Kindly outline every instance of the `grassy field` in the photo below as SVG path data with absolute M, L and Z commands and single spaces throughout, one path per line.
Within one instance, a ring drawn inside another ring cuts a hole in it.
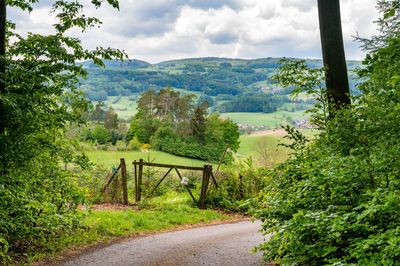
M 104 101 L 105 105 L 105 109 L 111 106 L 118 115 L 120 118 L 127 119 L 136 114 L 137 110 L 137 104 L 136 100 L 141 96 L 138 94 L 133 94 L 130 96 L 108 96 L 106 101 Z
M 241 143 L 239 149 L 237 153 L 239 159 L 244 158 L 251 157 L 263 165 L 267 164 L 271 166 L 284 162 L 288 157 L 289 149 L 277 145 L 283 141 L 282 136 L 254 136 L 242 135 L 240 138 Z
M 202 166 L 209 163 L 203 161 L 182 157 L 176 156 L 163 152 L 150 150 L 149 152 L 133 151 L 107 151 L 98 150 L 94 151 L 85 151 L 86 154 L 92 162 L 109 168 L 119 166 L 120 158 L 124 158 L 128 164 L 129 164 L 135 160 L 143 159 L 146 161 L 168 164 L 173 164 L 191 166 Z
M 250 156 L 258 161 L 263 160 L 263 157 L 267 157 L 271 166 L 280 163 L 284 162 L 289 156 L 290 150 L 277 144 L 282 143 L 286 143 L 289 141 L 283 137 L 285 135 L 270 135 L 260 136 L 240 135 L 240 147 L 237 153 L 239 158 L 245 158 Z M 300 129 L 299 131 L 306 136 L 311 138 L 319 132 L 306 129 Z
M 135 151 L 111 151 L 96 150 L 92 151 L 84 151 L 90 160 L 98 165 L 101 165 L 107 168 L 118 167 L 121 158 L 124 158 L 128 164 L 129 164 L 135 160 L 143 159 L 147 161 L 167 164 L 171 164 L 191 166 L 202 166 L 206 164 L 210 164 L 209 162 L 172 155 L 161 151 L 151 150 L 149 152 Z M 243 135 L 240 138 L 240 147 L 238 150 L 238 158 L 245 158 L 249 156 L 253 157 L 255 159 L 260 159 L 260 154 L 256 147 L 266 146 L 269 151 L 271 158 L 271 160 L 277 163 L 282 162 L 287 159 L 287 155 L 288 151 L 284 148 L 278 145 L 279 142 L 284 141 L 282 135 L 255 136 Z M 319 132 L 304 129 L 300 129 L 301 132 L 307 136 L 312 137 Z
M 276 128 L 283 124 L 287 124 L 286 120 L 289 116 L 294 120 L 298 119 L 302 119 L 305 117 L 303 111 L 292 112 L 284 111 L 280 111 L 273 113 L 222 113 L 221 116 L 230 118 L 234 122 L 238 124 L 244 124 L 260 126 L 266 126 L 270 128 Z

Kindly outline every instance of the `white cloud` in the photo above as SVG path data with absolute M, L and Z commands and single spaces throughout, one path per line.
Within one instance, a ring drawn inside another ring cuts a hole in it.
M 321 57 L 318 23 L 318 15 L 317 4 L 315 0 L 276 0 L 272 1 L 260 0 L 154 0 L 150 1 L 140 0 L 120 0 L 121 12 L 114 10 L 110 7 L 103 7 L 97 10 L 93 8 L 88 8 L 84 11 L 92 16 L 97 16 L 104 22 L 100 29 L 92 29 L 82 36 L 77 30 L 70 33 L 79 36 L 87 48 L 93 48 L 97 46 L 110 46 L 124 49 L 131 57 L 153 62 L 186 57 L 214 56 L 252 58 L 285 56 L 300 57 Z M 376 0 L 341 0 L 342 25 L 347 57 L 355 59 L 362 59 L 362 53 L 353 42 L 353 37 L 357 32 L 364 37 L 368 37 L 376 33 L 373 22 L 378 17 L 375 8 Z M 28 15 L 18 11 L 9 12 L 11 18 L 17 23 L 19 32 L 29 31 L 45 34 L 49 32 L 49 28 L 55 21 L 48 14 L 49 6 L 41 3 L 40 8 Z

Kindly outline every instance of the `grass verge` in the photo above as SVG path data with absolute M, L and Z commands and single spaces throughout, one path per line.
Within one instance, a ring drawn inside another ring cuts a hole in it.
M 218 221 L 233 220 L 234 217 L 226 215 L 214 210 L 201 210 L 187 205 L 187 197 L 174 193 L 149 201 L 145 202 L 141 205 L 147 208 L 139 210 L 137 206 L 121 210 L 109 210 L 81 211 L 83 218 L 83 226 L 74 230 L 67 232 L 59 232 L 52 237 L 45 239 L 37 239 L 30 244 L 22 258 L 19 258 L 19 263 L 26 262 L 30 264 L 38 261 L 46 264 L 57 260 L 68 254 L 78 253 L 93 245 L 102 244 L 106 243 L 111 240 L 129 236 L 138 236 L 143 234 L 172 229 L 198 224 L 204 224 Z M 175 195 L 178 200 L 172 200 Z M 18 259 L 14 262 L 18 263 Z

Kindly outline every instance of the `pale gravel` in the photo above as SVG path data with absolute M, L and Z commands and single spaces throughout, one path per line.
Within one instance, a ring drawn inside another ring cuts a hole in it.
M 261 253 L 249 253 L 253 248 L 263 242 L 263 236 L 259 231 L 261 227 L 261 222 L 242 221 L 237 223 L 223 224 L 157 234 L 114 244 L 110 246 L 98 249 L 92 252 L 72 258 L 60 265 L 76 266 L 83 265 L 87 266 L 92 265 L 205 265 L 260 265 L 261 261 Z

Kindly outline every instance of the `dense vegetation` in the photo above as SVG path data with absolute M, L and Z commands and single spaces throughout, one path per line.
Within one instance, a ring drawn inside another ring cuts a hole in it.
M 46 239 L 60 233 L 72 230 L 81 223 L 81 217 L 76 210 L 77 206 L 84 201 L 83 189 L 76 185 L 78 179 L 84 175 L 83 171 L 75 172 L 59 168 L 61 163 L 77 164 L 83 169 L 87 168 L 86 157 L 72 155 L 68 141 L 63 138 L 65 125 L 69 123 L 79 123 L 83 121 L 82 110 L 87 110 L 89 104 L 78 90 L 78 77 L 84 77 L 86 73 L 81 66 L 75 65 L 75 60 L 91 60 L 102 65 L 100 58 L 123 58 L 123 54 L 117 50 L 109 49 L 97 49 L 93 51 L 87 51 L 82 48 L 80 40 L 66 36 L 65 32 L 72 28 L 86 29 L 100 23 L 97 19 L 85 16 L 81 12 L 84 7 L 77 2 L 57 1 L 53 4 L 54 12 L 58 13 L 54 27 L 54 34 L 46 36 L 30 33 L 23 37 L 15 32 L 15 24 L 8 22 L 5 28 L 0 29 L 7 36 L 2 44 L 6 44 L 5 54 L 0 57 L 1 64 L 0 75 L 0 200 L 0 264 L 7 263 L 10 253 L 23 254 L 30 242 L 39 239 Z M 32 11 L 34 1 L 1 1 L 8 4 L 7 9 L 11 7 Z M 108 3 L 115 7 L 119 6 L 116 1 L 109 0 Z M 94 0 L 92 4 L 100 7 L 101 1 Z
M 369 53 L 363 63 L 365 68 L 359 71 L 361 95 L 353 97 L 351 107 L 338 111 L 329 117 L 324 116 L 323 107 L 327 105 L 326 97 L 321 97 L 315 109 L 313 122 L 322 131 L 313 141 L 308 142 L 299 132 L 289 129 L 290 135 L 293 142 L 290 146 L 293 150 L 292 158 L 275 169 L 271 169 L 268 174 L 269 184 L 262 194 L 264 205 L 258 216 L 264 221 L 263 228 L 266 233 L 272 233 L 271 238 L 260 247 L 267 261 L 273 260 L 282 264 L 322 265 L 327 264 L 341 265 L 345 264 L 358 265 L 397 265 L 400 260 L 400 203 L 399 199 L 400 189 L 399 155 L 400 143 L 399 127 L 400 115 L 400 81 L 399 77 L 400 39 L 400 5 L 398 1 L 379 1 L 378 7 L 384 16 L 378 21 L 380 28 L 380 35 L 368 40 L 363 40 L 363 47 Z M 302 83 L 297 79 L 298 90 L 309 90 L 308 84 L 319 84 L 320 75 L 295 62 L 286 62 L 283 67 L 286 74 L 276 77 L 280 82 L 297 83 L 292 77 L 302 78 Z M 323 86 L 320 94 L 324 96 Z
M 250 96 L 246 96 L 238 97 L 226 103 L 221 104 L 219 108 L 220 112 L 255 112 L 272 113 L 276 111 L 281 106 L 285 103 L 293 102 L 286 96 L 261 93 Z
M 143 93 L 138 102 L 138 112 L 135 116 L 130 125 L 129 136 L 128 140 L 135 139 L 141 143 L 148 143 L 154 148 L 158 150 L 185 157 L 200 159 L 208 161 L 217 162 L 229 147 L 233 152 L 239 148 L 239 135 L 238 126 L 229 120 L 221 120 L 217 114 L 207 115 L 208 101 L 196 106 L 194 102 L 196 96 L 190 94 L 181 96 L 179 92 L 174 91 L 169 87 L 165 89 L 161 89 L 158 93 L 152 90 Z M 232 160 L 231 152 L 227 152 L 226 160 Z

